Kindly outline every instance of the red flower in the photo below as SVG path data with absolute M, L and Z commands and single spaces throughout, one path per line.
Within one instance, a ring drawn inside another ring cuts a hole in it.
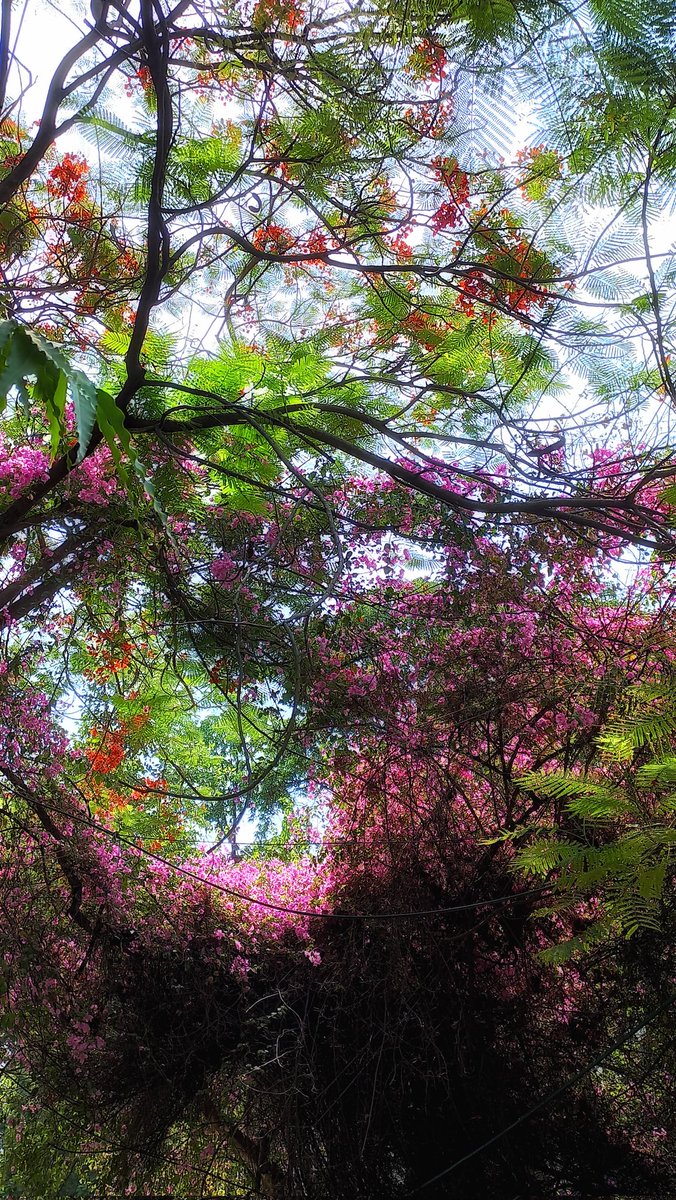
M 431 218 L 431 225 L 433 232 L 437 233 L 444 229 L 457 227 L 461 223 L 463 216 L 463 210 L 469 204 L 470 196 L 470 188 L 468 176 L 459 166 L 457 160 L 453 157 L 437 157 L 430 162 L 436 178 L 444 184 L 450 194 L 449 200 L 443 202 Z
M 276 224 L 269 224 L 254 231 L 251 237 L 252 245 L 260 251 L 279 254 L 288 251 L 294 244 L 296 240 L 290 230 Z
M 70 202 L 81 203 L 87 196 L 86 186 L 83 181 L 88 176 L 89 166 L 81 155 L 66 153 L 60 161 L 50 171 L 47 183 L 47 190 L 50 195 L 65 198 Z
M 431 38 L 426 38 L 415 47 L 406 65 L 406 70 L 417 79 L 432 82 L 441 82 L 446 73 L 448 59 L 443 46 L 437 41 Z

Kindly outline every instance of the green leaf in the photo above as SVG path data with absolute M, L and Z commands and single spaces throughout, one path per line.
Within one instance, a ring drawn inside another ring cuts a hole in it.
M 50 432 L 50 454 L 52 458 L 56 457 L 64 428 L 64 416 L 67 393 L 67 379 L 63 372 L 59 372 L 55 387 L 52 395 L 51 402 L 47 404 L 47 414 Z
M 98 389 L 83 372 L 72 366 L 62 351 L 36 331 L 11 320 L 0 324 L 0 411 L 5 407 L 11 390 L 16 389 L 27 403 L 26 382 L 28 378 L 35 378 L 34 393 L 36 399 L 44 404 L 50 428 L 50 443 L 52 454 L 56 454 L 60 437 L 65 431 L 63 422 L 67 388 L 70 392 L 75 412 L 79 445 L 78 463 L 84 458 L 96 421 L 97 397 Z
M 124 414 L 110 394 L 98 388 L 95 418 L 110 450 L 119 473 L 125 483 L 129 483 L 128 474 L 122 462 L 121 447 L 152 503 L 153 507 L 165 528 L 167 523 L 166 514 L 156 495 L 153 483 L 137 454 L 132 442 L 131 436 L 125 425 Z
M 605 918 L 594 922 L 580 935 L 558 943 L 539 952 L 538 957 L 541 961 L 549 965 L 558 966 L 570 960 L 575 954 L 584 953 L 597 943 L 605 941 L 612 932 L 612 923 Z

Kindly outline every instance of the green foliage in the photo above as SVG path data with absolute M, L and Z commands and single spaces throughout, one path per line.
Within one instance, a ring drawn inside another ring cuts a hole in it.
M 46 1107 L 36 1102 L 33 1085 L 28 1075 L 16 1064 L 12 1063 L 3 1072 L 0 1089 L 0 1197 L 4 1200 L 20 1200 L 28 1196 L 59 1198 L 91 1197 L 95 1186 L 95 1176 L 86 1155 L 70 1152 L 65 1148 L 72 1137 L 72 1119 L 62 1104 Z
M 64 412 L 68 391 L 72 400 L 76 417 L 79 444 L 78 461 L 85 455 L 99 411 L 109 412 L 112 398 L 97 388 L 85 374 L 72 366 L 65 355 L 38 332 L 12 319 L 0 324 L 0 406 L 4 410 L 13 392 L 18 395 L 26 408 L 32 398 L 44 405 L 50 426 L 52 455 L 57 452 L 64 430 Z
M 626 698 L 626 711 L 610 720 L 596 742 L 605 760 L 604 767 L 577 775 L 564 771 L 532 772 L 519 778 L 520 785 L 537 795 L 564 803 L 562 825 L 548 836 L 529 836 L 516 852 L 516 869 L 550 882 L 555 896 L 554 912 L 591 901 L 602 906 L 603 918 L 592 921 L 585 933 L 546 952 L 547 961 L 559 962 L 618 932 L 628 937 L 642 930 L 662 930 L 662 911 L 673 877 L 676 836 L 674 794 L 663 791 L 676 783 L 676 760 L 671 754 L 645 763 L 642 756 L 672 741 L 676 723 L 676 695 L 671 684 L 633 689 Z
M 43 405 L 49 426 L 51 453 L 55 456 L 66 435 L 65 408 L 68 394 L 72 401 L 78 437 L 77 464 L 84 460 L 96 425 L 100 429 L 123 479 L 127 480 L 125 460 L 131 464 L 161 519 L 164 513 L 155 496 L 153 485 L 135 449 L 130 435 L 126 428 L 124 415 L 111 394 L 95 385 L 83 372 L 72 366 L 65 355 L 38 332 L 11 319 L 0 324 L 0 411 L 6 407 L 13 394 L 18 395 L 25 408 L 34 400 Z
M 598 739 L 599 748 L 605 753 L 619 761 L 630 761 L 636 752 L 645 749 L 655 752 L 668 745 L 676 730 L 676 698 L 671 684 L 666 684 L 652 687 L 642 686 L 629 693 L 626 698 L 626 710 L 610 721 Z
M 524 978 L 554 977 L 526 959 L 544 931 L 568 930 L 542 957 L 557 968 L 620 937 L 663 937 L 674 859 L 676 700 L 670 685 L 617 698 L 611 669 L 597 687 L 586 651 L 564 623 L 596 630 L 572 601 L 617 611 L 624 600 L 622 582 L 598 592 L 595 555 L 615 553 L 618 538 L 665 546 L 674 529 L 663 425 L 645 450 L 636 415 L 647 400 L 668 399 L 675 267 L 645 253 L 653 228 L 673 202 L 676 173 L 675 65 L 671 7 L 663 0 L 591 0 L 573 14 L 556 0 L 387 0 L 335 8 L 265 0 L 249 8 L 193 3 L 189 18 L 156 3 L 150 32 L 124 6 L 84 64 L 74 61 L 54 113 L 53 145 L 1 212 L 0 402 L 4 443 L 46 473 L 42 447 L 63 457 L 44 486 L 27 486 L 5 525 L 1 680 L 14 700 L 30 682 L 44 699 L 44 728 L 65 726 L 76 750 L 44 794 L 68 793 L 91 837 L 151 861 L 191 862 L 207 839 L 254 860 L 263 877 L 271 859 L 314 869 L 336 862 L 340 910 L 399 917 L 446 906 L 452 920 L 416 922 L 316 921 L 327 952 L 303 954 L 289 933 L 241 982 L 248 1055 L 241 1098 L 228 1082 L 239 1033 L 229 1031 L 231 964 L 207 977 L 210 899 L 192 933 L 156 938 L 145 944 L 86 887 L 78 899 L 71 874 L 80 825 L 40 862 L 25 867 L 47 932 L 27 948 L 7 922 L 7 980 L 48 961 L 49 939 L 75 926 L 63 967 L 82 990 L 103 961 L 108 1001 L 94 1017 L 124 1023 L 132 994 L 145 1014 L 147 980 L 158 985 L 128 1082 L 110 1069 L 115 1047 L 101 1047 L 102 1095 L 134 1093 L 147 1068 L 160 1122 L 177 1062 L 186 1097 L 212 1090 L 200 1116 L 186 1103 L 169 1133 L 176 1159 L 147 1169 L 157 1192 L 254 1194 L 267 1154 L 292 1181 L 276 1099 L 286 1109 L 294 1147 L 316 1094 L 329 1115 L 310 1152 L 307 1196 L 332 1177 L 330 1127 L 365 1130 L 351 1194 L 368 1194 L 361 1159 L 383 1154 L 383 1081 L 394 1081 L 393 1113 L 429 1175 L 436 1148 L 418 1135 L 430 1078 L 455 1096 L 451 1064 L 471 1058 L 462 1009 L 481 1032 L 497 1021 L 496 1047 L 513 1044 L 504 1013 L 533 1013 L 534 1048 L 566 1036 L 514 976 L 491 997 L 486 981 L 523 951 Z M 9 1064 L 0 1087 L 0 1196 L 94 1194 L 105 1173 L 98 1141 L 85 1143 L 56 1099 L 22 1117 L 32 1084 Z M 34 779 L 33 713 L 8 709 L 5 795 L 38 827 L 22 788 Z M 505 1058 L 504 1089 L 489 1081 L 476 1137 L 500 1128 L 515 1073 Z M 36 133 L 0 127 L 0 187 L 8 183 Z M 541 924 L 527 926 L 530 896 L 504 886 L 506 862 L 536 882 Z M 317 850 L 325 782 L 335 798 L 326 827 L 347 830 Z M 260 1157 L 244 1152 L 231 1187 L 234 1135 L 253 1130 Z M 517 105 L 540 147 L 510 145 Z M 582 692 L 605 729 L 595 744 L 576 704 Z M 20 110 L 26 70 L 17 55 L 7 110 Z M 614 444 L 613 421 L 626 421 L 612 471 L 592 448 Z M 65 149 L 70 123 L 96 150 L 90 161 Z M 356 1078 L 334 1093 L 336 1046 Z M 71 995 L 46 1018 L 67 1038 Z M 371 1195 L 409 1186 L 406 1164 Z M 139 901 L 139 915 L 163 909 L 150 887 Z M 4 1035 L 10 1047 L 19 1014 L 6 1004 Z M 637 485 L 657 463 L 658 497 Z M 462 977 L 470 1001 L 459 991 L 457 1026 L 447 1010 Z M 471 829 L 483 834 L 471 880 Z M 134 1147 L 135 1128 L 106 1132 Z M 13 747 L 26 743 L 18 785 Z M 514 784 L 515 762 L 538 766 Z M 335 1005 L 337 1040 L 323 1037 Z M 291 1056 L 299 1029 L 308 1059 Z M 575 1026 L 576 1046 L 599 1033 Z M 437 504 L 429 482 L 450 481 Z M 459 1095 L 475 1086 L 463 1064 Z M 350 1049 L 351 1027 L 372 1023 Z M 92 1082 L 72 1071 L 73 1094 Z M 314 1072 L 326 1044 L 327 1074 Z M 275 890 L 280 914 L 292 896 Z

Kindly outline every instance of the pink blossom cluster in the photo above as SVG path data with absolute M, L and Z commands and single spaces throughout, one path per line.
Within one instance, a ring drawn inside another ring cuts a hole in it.
M 63 771 L 69 751 L 69 741 L 65 734 L 56 727 L 50 715 L 48 697 L 28 686 L 21 688 L 16 679 L 9 679 L 7 663 L 0 663 L 0 766 L 17 773 L 24 782 L 32 783 L 45 776 L 49 779 L 55 779 Z
M 105 445 L 97 448 L 73 471 L 70 477 L 69 486 L 81 501 L 101 506 L 108 506 L 112 500 L 124 494 L 124 489 L 116 473 L 115 466 L 109 448 Z
M 211 573 L 213 578 L 219 582 L 233 582 L 234 580 L 241 571 L 241 567 L 230 554 L 223 552 L 211 563 Z
M 9 499 L 15 499 L 37 483 L 43 482 L 48 478 L 50 464 L 48 455 L 40 448 L 27 445 L 14 448 L 8 447 L 0 434 L 0 485 Z
M 331 871 L 327 859 L 320 864 L 305 856 L 289 862 L 272 858 L 261 860 L 246 859 L 236 863 L 221 855 L 201 855 L 195 859 L 186 861 L 178 871 L 168 863 L 150 862 L 146 869 L 146 886 L 153 895 L 164 897 L 169 882 L 175 894 L 174 917 L 180 912 L 187 916 L 202 910 L 206 902 L 215 924 L 213 936 L 225 939 L 224 928 L 236 929 L 239 942 L 235 942 L 235 948 L 240 955 L 245 942 L 250 954 L 267 942 L 282 941 L 290 934 L 303 946 L 307 947 L 313 915 L 326 911 L 330 907 Z

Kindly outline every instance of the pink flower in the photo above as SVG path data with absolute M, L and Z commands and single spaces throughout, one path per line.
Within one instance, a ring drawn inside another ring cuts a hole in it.
M 49 459 L 45 451 L 27 446 L 8 451 L 4 446 L 4 442 L 0 440 L 0 486 L 8 489 L 10 499 L 14 499 L 36 483 L 46 481 L 49 471 Z
M 239 570 L 238 566 L 230 555 L 223 553 L 211 564 L 211 573 L 213 578 L 220 582 L 232 581 L 236 576 Z
M 250 962 L 247 958 L 240 955 L 238 955 L 234 958 L 229 970 L 234 976 L 244 980 L 247 979 L 250 968 Z
M 105 506 L 109 505 L 113 497 L 121 494 L 122 490 L 114 468 L 112 457 L 107 446 L 101 446 L 85 459 L 73 473 L 71 478 L 73 487 L 77 488 L 78 498 L 84 502 Z

